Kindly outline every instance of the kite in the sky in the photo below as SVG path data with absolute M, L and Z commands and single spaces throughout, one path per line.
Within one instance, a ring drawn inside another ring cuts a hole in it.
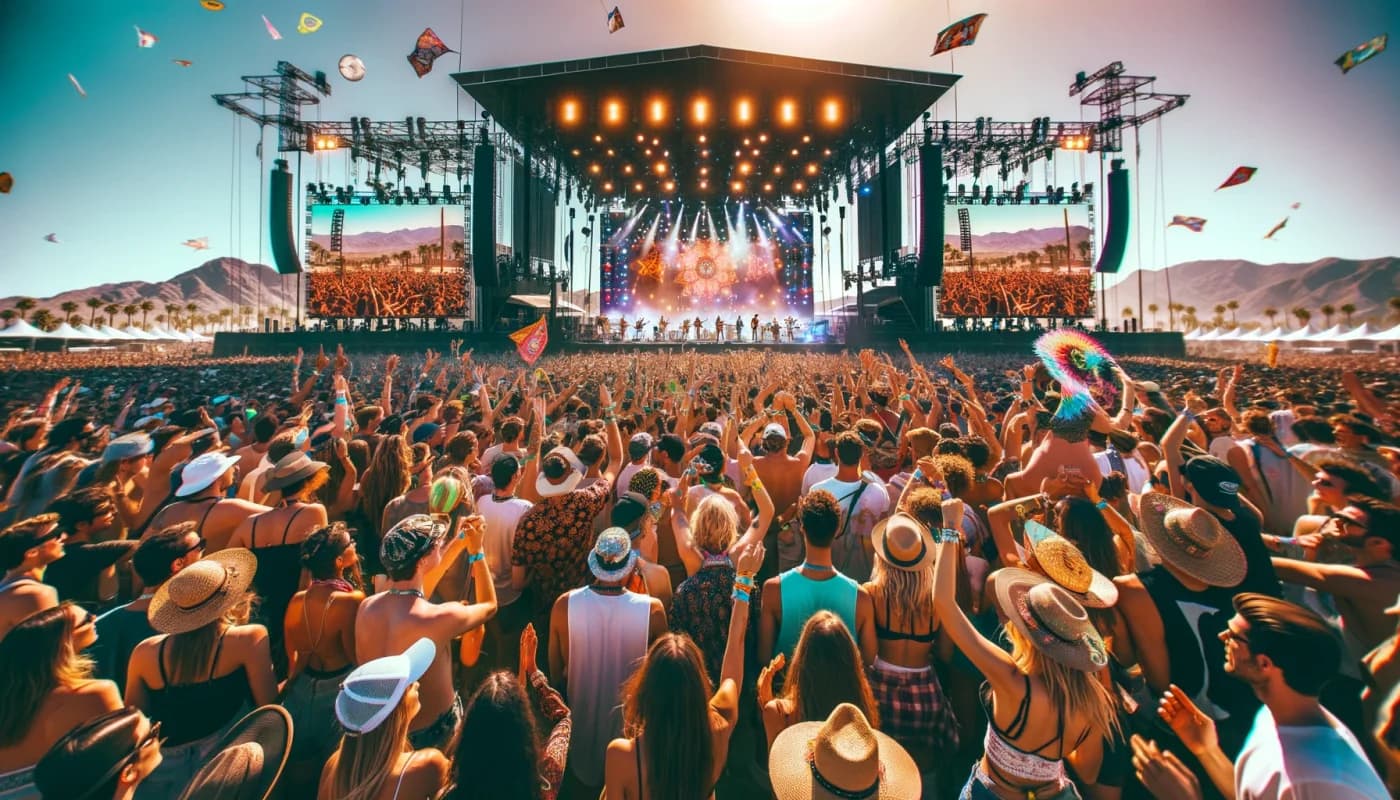
M 1272 239 L 1275 235 L 1277 233 L 1285 227 L 1288 221 L 1289 217 L 1285 217 L 1268 231 L 1264 238 L 1265 240 Z
M 1355 67 L 1379 54 L 1385 50 L 1388 42 L 1388 34 L 1381 34 L 1346 52 L 1334 62 L 1345 74 Z
M 358 56 L 351 54 L 346 54 L 339 60 L 338 67 L 340 73 L 347 81 L 357 82 L 365 77 L 366 70 L 362 60 Z
M 189 239 L 183 242 L 182 245 L 189 247 L 197 251 L 209 249 L 208 237 L 201 237 L 196 239 L 195 238 Z
M 138 26 L 134 26 L 138 36 L 138 47 L 143 48 L 152 48 L 159 39 L 155 35 L 143 30 Z
M 209 11 L 220 11 L 224 9 L 224 3 L 220 0 L 200 0 L 200 3 L 203 8 Z
M 86 98 L 87 96 L 86 92 L 76 78 L 72 73 L 68 73 L 68 78 L 77 92 L 81 97 Z
M 426 28 L 418 38 L 415 49 L 406 57 L 419 79 L 430 72 L 436 59 L 448 52 L 454 52 L 435 34 L 431 28 Z
M 615 33 L 619 30 L 625 27 L 625 23 L 619 7 L 615 6 L 607 15 L 607 25 L 609 33 Z
M 9 194 L 14 184 L 13 176 L 8 172 L 0 172 L 0 194 Z
M 298 32 L 304 35 L 316 32 L 322 27 L 322 20 L 309 13 L 303 12 L 300 17 L 297 28 Z
M 173 59 L 173 63 L 174 63 L 182 67 L 188 67 L 192 65 L 192 61 L 187 60 L 183 59 Z
M 1294 210 L 1298 210 L 1301 206 L 1301 202 L 1295 202 L 1291 204 L 1290 208 Z
M 956 48 L 974 44 L 981 26 L 988 14 L 980 13 L 963 19 L 948 26 L 939 32 L 931 57 Z
M 282 36 L 279 31 L 275 28 L 265 15 L 262 15 L 262 19 L 269 34 L 273 40 L 280 40 Z
M 1167 227 L 1178 226 L 1185 227 L 1191 231 L 1197 233 L 1201 232 L 1207 221 L 1204 217 L 1175 215 Z
M 1216 191 L 1245 183 L 1249 181 L 1257 171 L 1256 167 L 1241 166 L 1236 168 L 1228 178 L 1218 187 Z
M 56 233 L 48 233 L 44 238 L 45 242 L 46 241 L 57 244 L 62 242 L 58 238 Z

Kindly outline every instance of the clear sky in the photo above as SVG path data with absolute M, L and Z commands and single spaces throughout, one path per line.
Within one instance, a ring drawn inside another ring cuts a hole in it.
M 206 12 L 196 0 L 126 0 L 96 3 L 67 0 L 1 0 L 0 5 L 0 170 L 14 174 L 14 192 L 0 197 L 0 270 L 4 292 L 38 295 L 116 279 L 162 280 L 220 254 L 267 261 L 255 126 L 214 105 L 212 93 L 241 91 L 240 75 L 271 74 L 279 59 L 330 75 L 334 94 L 318 111 L 325 119 L 475 116 L 471 101 L 450 80 L 460 58 L 449 53 L 426 78 L 417 79 L 404 59 L 421 29 L 432 26 L 470 69 L 705 43 L 786 54 L 960 73 L 956 117 L 1080 119 L 1081 109 L 1066 93 L 1075 73 L 1121 58 L 1130 73 L 1157 75 L 1161 91 L 1190 93 L 1188 105 L 1144 130 L 1135 197 L 1141 234 L 1130 241 L 1126 269 L 1170 263 L 1203 258 L 1241 258 L 1267 262 L 1400 255 L 1395 199 L 1400 180 L 1400 52 L 1386 52 L 1345 76 L 1332 63 L 1342 52 L 1382 32 L 1400 36 L 1400 4 L 1392 0 L 1059 0 L 619 0 L 628 26 L 609 36 L 599 0 L 399 0 L 226 0 L 225 11 Z M 928 58 L 938 29 L 976 11 L 990 13 L 975 46 Z M 344 156 L 305 157 L 299 181 L 347 182 Z M 1097 159 L 1068 156 L 1055 162 L 1055 183 L 1098 179 Z M 363 82 L 348 83 L 335 70 L 344 53 L 359 54 L 369 71 Z M 1261 170 L 1250 184 L 1217 193 L 1212 189 L 1241 163 Z M 1208 218 L 1203 234 L 1162 227 L 1174 213 Z M 320 16 L 325 27 L 310 36 L 295 31 L 302 11 Z M 153 49 L 138 49 L 134 24 L 160 37 Z M 1270 227 L 1291 212 L 1291 221 L 1275 242 L 1261 239 Z M 197 254 L 179 243 L 208 236 L 211 250 Z M 955 116 L 951 95 L 934 110 L 938 119 Z M 260 18 L 266 13 L 283 39 L 271 40 Z M 80 98 L 66 77 L 72 72 L 89 94 Z M 267 131 L 268 169 L 276 144 Z

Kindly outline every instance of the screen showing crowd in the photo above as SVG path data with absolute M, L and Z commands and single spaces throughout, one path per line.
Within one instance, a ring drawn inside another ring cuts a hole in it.
M 459 205 L 315 205 L 311 206 L 311 233 L 307 247 L 309 315 L 320 318 L 436 317 L 464 317 L 469 303 L 465 263 L 464 207 Z
M 788 212 L 750 203 L 692 204 L 667 202 L 646 204 L 640 211 L 605 214 L 601 231 L 601 313 L 650 320 L 757 314 L 765 319 L 793 317 L 804 323 L 811 321 L 813 309 L 812 270 L 812 215 L 808 212 Z
M 944 272 L 939 304 L 939 315 L 965 317 L 1044 317 L 1089 318 L 1094 315 L 1092 283 L 1093 252 L 1087 205 L 1022 205 L 985 205 L 947 206 L 945 212 Z M 970 235 L 962 235 L 964 219 Z

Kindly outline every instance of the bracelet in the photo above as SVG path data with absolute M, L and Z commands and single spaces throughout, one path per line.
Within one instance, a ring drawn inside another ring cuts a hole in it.
M 754 586 L 755 573 L 738 573 L 736 576 L 736 581 L 742 583 L 748 586 Z
M 736 587 L 732 593 L 731 598 L 733 601 L 740 602 L 747 604 L 750 602 L 750 596 L 749 592 L 740 589 Z
M 922 473 L 921 469 L 916 468 L 914 472 L 912 473 L 911 480 L 917 482 L 926 482 L 927 480 L 926 476 Z
M 941 528 L 938 533 L 937 541 L 941 543 L 957 543 L 961 542 L 961 536 L 959 532 L 951 528 Z
M 612 415 L 608 415 L 603 418 L 604 424 L 613 424 L 616 420 L 616 416 Z
M 1107 500 L 1100 499 L 1095 505 L 1096 509 L 1101 511 L 1108 508 L 1109 504 Z
M 467 557 L 467 562 L 468 566 L 474 565 L 475 563 L 484 559 L 485 558 L 484 551 L 479 551 L 476 553 L 472 554 Z
M 338 406 L 348 405 L 348 402 L 346 398 L 342 396 L 338 396 L 333 403 Z

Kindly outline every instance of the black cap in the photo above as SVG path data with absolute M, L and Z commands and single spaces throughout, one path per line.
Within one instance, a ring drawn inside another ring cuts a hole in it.
M 1241 477 L 1235 469 L 1225 462 L 1213 456 L 1204 455 L 1194 457 L 1187 461 L 1183 469 L 1183 474 L 1195 495 L 1205 503 L 1233 511 L 1240 506 L 1239 494 L 1241 483 Z

